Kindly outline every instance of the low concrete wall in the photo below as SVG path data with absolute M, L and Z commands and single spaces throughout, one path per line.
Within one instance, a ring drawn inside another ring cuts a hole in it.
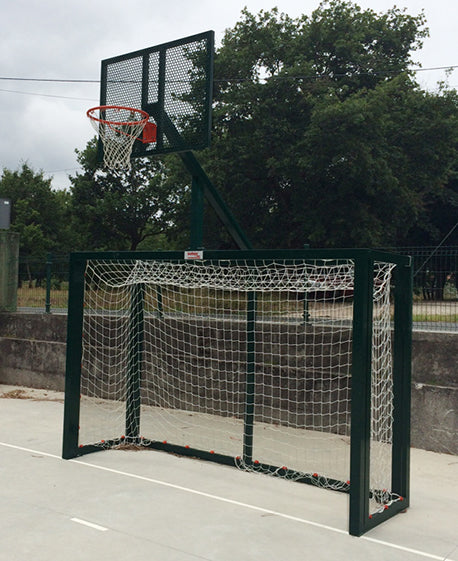
M 458 334 L 414 332 L 413 337 L 412 423 L 411 440 L 414 447 L 445 453 L 458 454 L 458 377 L 457 372 Z M 63 391 L 64 387 L 66 338 L 66 316 L 45 314 L 16 314 L 0 313 L 0 383 Z
M 0 313 L 0 382 L 5 384 L 22 385 L 29 387 L 63 391 L 64 387 L 67 319 L 65 315 L 37 314 L 12 314 Z

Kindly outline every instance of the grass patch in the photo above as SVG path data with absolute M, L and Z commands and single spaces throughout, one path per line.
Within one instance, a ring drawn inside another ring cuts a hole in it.
M 458 313 L 444 314 L 431 314 L 421 313 L 419 314 L 413 314 L 413 321 L 416 322 L 454 322 L 458 322 Z
M 17 306 L 20 308 L 44 308 L 46 304 L 46 289 L 39 287 L 30 288 L 26 287 L 22 287 L 17 289 Z M 53 308 L 66 308 L 68 301 L 68 290 L 61 290 L 51 289 L 50 294 L 51 309 Z
M 236 298 L 223 292 L 216 294 L 206 289 L 195 291 L 183 291 L 178 294 L 163 288 L 161 306 L 159 306 L 156 290 L 151 290 L 146 298 L 144 309 L 148 312 L 156 311 L 161 308 L 163 312 L 202 313 L 204 309 L 208 311 L 214 308 L 214 302 L 218 301 L 218 310 L 226 310 L 234 314 L 244 316 L 246 312 L 246 295 Z M 270 301 L 271 295 L 259 295 L 257 300 L 258 314 L 267 310 L 271 313 L 284 314 L 293 313 L 300 315 L 304 312 L 304 302 L 291 299 L 279 294 L 275 297 L 274 302 Z M 117 310 L 121 307 L 128 306 L 128 295 L 119 289 L 107 294 L 102 291 L 93 290 L 91 296 L 93 300 L 90 307 L 108 310 Z M 17 304 L 19 308 L 39 308 L 44 309 L 46 304 L 46 289 L 41 287 L 23 287 L 18 289 L 17 296 Z M 413 322 L 458 322 L 458 313 L 454 309 L 451 313 L 413 312 Z M 50 293 L 51 311 L 56 308 L 66 308 L 68 301 L 68 289 L 52 289 Z M 314 304 L 311 300 L 310 306 L 312 313 Z

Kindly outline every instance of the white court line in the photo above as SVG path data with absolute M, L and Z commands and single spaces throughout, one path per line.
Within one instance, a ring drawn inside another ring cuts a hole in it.
M 0 442 L 0 445 L 14 449 L 31 453 L 35 455 L 54 458 L 57 459 L 61 459 L 61 457 L 54 454 L 47 453 L 40 451 L 35 450 L 19 446 L 6 443 Z
M 94 523 L 77 518 L 74 517 L 74 518 L 69 519 L 73 522 L 101 531 L 106 531 L 109 529 L 107 528 Z
M 89 463 L 78 459 L 65 460 L 66 461 L 99 470 L 147 482 L 192 494 L 255 511 L 277 516 L 281 518 L 297 522 L 348 536 L 347 531 L 269 509 L 200 491 L 190 488 L 144 476 L 139 475 Z M 356 539 L 368 541 L 379 545 L 406 552 L 437 561 L 454 561 L 451 559 L 443 556 L 439 556 L 415 549 L 405 547 L 400 545 L 366 536 L 362 536 Z M 0 442 L 0 445 L 14 449 L 63 461 L 61 457 L 54 454 L 46 453 L 18 446 Z M 91 523 L 84 522 L 89 526 Z M 71 519 L 75 521 L 78 519 Z

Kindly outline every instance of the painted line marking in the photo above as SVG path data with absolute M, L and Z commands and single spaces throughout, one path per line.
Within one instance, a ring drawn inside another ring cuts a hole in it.
M 6 443 L 0 442 L 0 445 L 14 449 L 27 452 L 35 455 L 54 458 L 55 459 L 61 459 L 61 457 L 57 455 L 43 452 L 32 449 L 19 446 Z
M 54 454 L 46 453 L 15 445 L 0 442 L 0 445 L 14 449 L 44 456 L 59 460 L 65 462 L 73 463 L 99 470 L 166 487 L 229 504 L 266 514 L 274 515 L 278 517 L 322 529 L 350 537 L 347 531 L 284 513 L 227 498 L 152 478 L 89 463 L 78 459 L 64 460 L 59 456 Z M 406 552 L 437 561 L 454 561 L 450 558 L 436 555 L 367 536 L 362 536 L 356 539 L 368 541 L 372 543 L 393 549 Z M 93 524 L 82 521 L 81 523 L 88 525 Z M 98 529 L 104 528 L 100 525 Z M 75 521 L 80 519 L 71 519 Z
M 410 553 L 430 559 L 441 561 L 446 561 L 448 557 L 444 557 L 443 555 L 439 556 L 428 553 L 418 550 L 402 546 L 374 538 L 366 536 L 362 536 L 358 539 L 364 539 L 364 540 L 384 546 L 394 548 L 400 551 L 404 551 Z M 451 558 L 447 561 L 453 561 Z
M 274 515 L 283 518 L 316 527 L 344 535 L 348 535 L 347 531 L 322 524 L 262 507 L 219 496 L 194 489 L 144 476 L 139 475 L 110 468 L 96 465 L 73 458 L 70 462 L 97 469 L 111 473 L 151 483 L 207 498 L 228 504 L 245 508 L 266 514 Z
M 106 531 L 109 529 L 107 528 L 94 523 L 77 518 L 76 519 L 75 517 L 70 519 L 71 521 L 91 528 L 100 531 Z

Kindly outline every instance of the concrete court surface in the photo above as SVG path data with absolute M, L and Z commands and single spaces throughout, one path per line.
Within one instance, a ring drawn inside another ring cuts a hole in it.
M 271 477 L 243 472 L 229 467 L 154 451 L 106 451 L 67 461 L 61 459 L 63 397 L 61 393 L 0 385 L 0 561 L 128 561 L 227 561 L 236 559 L 243 561 L 383 561 L 458 560 L 458 457 L 412 449 L 411 508 L 358 539 L 347 534 L 348 496 Z

